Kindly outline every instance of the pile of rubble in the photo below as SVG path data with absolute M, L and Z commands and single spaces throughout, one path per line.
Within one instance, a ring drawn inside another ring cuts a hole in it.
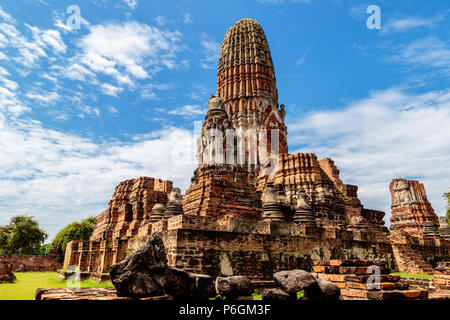
M 4 283 L 13 282 L 16 278 L 12 271 L 13 271 L 13 267 L 11 263 L 5 261 L 1 261 L 0 259 L 0 283 Z

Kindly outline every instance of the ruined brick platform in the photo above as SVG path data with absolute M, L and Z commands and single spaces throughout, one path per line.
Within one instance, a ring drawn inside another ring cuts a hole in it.
M 36 289 L 35 300 L 101 300 L 105 301 L 112 300 L 172 300 L 172 296 L 159 296 L 144 298 L 139 298 L 119 297 L 117 296 L 115 288 L 79 288 L 75 289 L 61 288 L 56 289 Z
M 382 265 L 380 265 L 380 261 L 360 260 L 332 260 L 328 261 L 314 261 L 314 272 L 318 278 L 334 282 L 341 290 L 341 298 L 344 300 L 428 300 L 428 290 L 409 289 L 409 285 L 399 281 L 401 277 L 394 275 L 389 275 L 389 269 Z M 375 273 L 371 267 L 375 266 L 379 268 L 380 272 L 378 281 L 373 282 L 371 276 Z

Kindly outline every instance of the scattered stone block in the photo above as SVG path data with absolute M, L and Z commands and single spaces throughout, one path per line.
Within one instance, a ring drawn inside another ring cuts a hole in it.
M 265 289 L 262 295 L 262 300 L 273 301 L 280 301 L 280 300 L 284 301 L 289 300 L 293 300 L 293 298 L 287 293 L 281 289 L 277 288 L 272 288 L 274 289 Z
M 173 297 L 168 295 L 138 298 L 134 297 L 118 297 L 114 288 L 83 288 L 73 289 L 63 288 L 51 289 L 47 289 L 37 288 L 35 295 L 35 300 L 80 300 L 84 301 L 89 300 L 102 300 L 106 301 L 111 300 L 173 300 Z
M 250 296 L 253 291 L 253 287 L 251 283 L 247 277 L 243 276 L 232 276 L 228 277 L 217 277 L 215 283 L 216 293 L 226 297 L 228 299 L 234 299 L 240 296 Z
M 278 272 L 273 275 L 275 280 L 280 286 L 283 290 L 291 296 L 296 296 L 297 292 L 307 289 L 314 291 L 320 288 L 318 286 L 317 279 L 313 275 L 306 271 L 297 269 L 298 270 L 282 271 Z

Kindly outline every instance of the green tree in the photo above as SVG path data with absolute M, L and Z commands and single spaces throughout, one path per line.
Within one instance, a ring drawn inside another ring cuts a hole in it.
M 446 217 L 449 224 L 450 224 L 450 192 L 448 192 L 444 194 L 444 198 L 448 199 L 447 200 L 447 210 Z
M 3 226 L 0 227 L 0 251 L 9 254 L 38 254 L 40 250 L 40 246 L 49 235 L 39 227 L 39 223 L 33 217 L 21 215 L 11 217 L 9 225 Z
M 96 226 L 96 221 L 94 217 L 90 217 L 79 222 L 73 222 L 68 225 L 58 232 L 53 241 L 52 244 L 61 247 L 64 255 L 67 243 L 73 240 L 88 240 L 92 234 Z

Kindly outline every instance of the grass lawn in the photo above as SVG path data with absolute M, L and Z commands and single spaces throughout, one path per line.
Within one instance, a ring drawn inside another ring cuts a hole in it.
M 66 281 L 59 280 L 56 272 L 18 272 L 14 273 L 17 279 L 14 283 L 10 283 L 0 284 L 0 300 L 33 300 L 37 288 L 63 288 L 67 286 Z M 109 281 L 101 283 L 95 283 L 89 280 L 80 281 L 80 287 L 112 287 L 112 283 Z
M 258 289 L 254 291 L 252 295 L 253 296 L 253 300 L 262 300 L 262 296 L 264 289 Z M 304 290 L 297 292 L 297 300 L 300 299 L 304 296 Z
M 393 275 L 398 275 L 404 277 L 420 278 L 423 279 L 433 279 L 433 275 L 427 274 L 414 274 L 402 272 L 394 272 L 390 274 Z

